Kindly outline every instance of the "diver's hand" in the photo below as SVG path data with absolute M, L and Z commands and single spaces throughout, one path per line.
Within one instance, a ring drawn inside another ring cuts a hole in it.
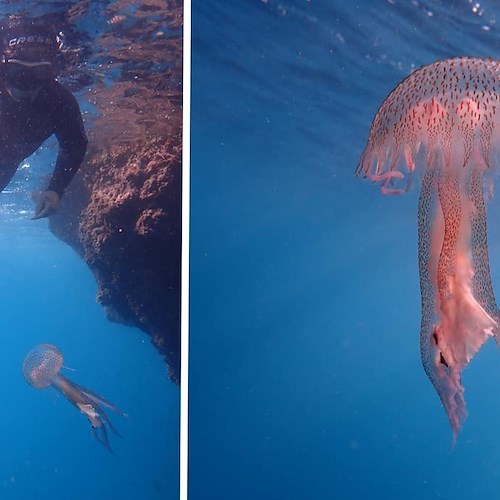
M 59 204 L 59 196 L 56 192 L 52 191 L 43 191 L 39 192 L 36 192 L 31 195 L 36 203 L 36 207 L 35 212 L 31 220 L 35 220 L 49 216 L 56 212 Z

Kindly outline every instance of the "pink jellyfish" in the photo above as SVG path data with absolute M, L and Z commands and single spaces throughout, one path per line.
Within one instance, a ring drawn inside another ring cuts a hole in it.
M 457 58 L 437 62 L 414 72 L 399 84 L 384 101 L 373 120 L 368 142 L 356 171 L 357 175 L 382 183 L 382 193 L 397 194 L 407 190 L 410 183 L 402 184 L 405 167 L 408 172 L 421 171 L 422 177 L 418 208 L 418 254 L 422 309 L 420 333 L 421 356 L 424 369 L 436 390 L 448 416 L 455 439 L 467 414 L 461 380 L 461 372 L 491 335 L 500 344 L 500 315 L 496 304 L 491 281 L 488 255 L 483 180 L 483 175 L 491 170 L 497 158 L 500 141 L 500 64 L 492 59 Z
M 59 391 L 90 420 L 95 438 L 110 450 L 107 436 L 106 425 L 117 434 L 101 405 L 110 409 L 124 416 L 127 416 L 99 395 L 70 381 L 60 373 L 63 363 L 63 355 L 56 346 L 49 344 L 41 344 L 34 347 L 26 356 L 23 363 L 23 373 L 27 383 L 39 390 L 51 386 Z

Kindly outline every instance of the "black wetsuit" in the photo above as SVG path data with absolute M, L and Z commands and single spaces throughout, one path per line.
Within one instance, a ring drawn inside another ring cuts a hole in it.
M 72 93 L 56 81 L 51 81 L 41 89 L 33 102 L 26 101 L 17 102 L 10 97 L 2 82 L 0 82 L 0 191 L 6 187 L 15 173 L 19 163 L 35 152 L 44 141 L 54 133 L 59 144 L 59 152 L 51 181 L 46 189 L 54 191 L 61 197 L 65 189 L 82 163 L 87 145 L 87 140 L 78 103 Z

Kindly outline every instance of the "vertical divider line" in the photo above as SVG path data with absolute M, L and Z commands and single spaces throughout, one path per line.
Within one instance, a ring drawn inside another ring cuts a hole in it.
M 189 340 L 189 243 L 190 199 L 190 118 L 191 88 L 191 0 L 184 0 L 183 25 L 183 134 L 182 141 L 183 145 L 182 152 L 182 194 L 181 215 L 182 221 L 181 244 L 181 358 L 180 407 L 179 472 L 180 500 L 188 500 L 188 427 L 189 415 L 188 410 Z

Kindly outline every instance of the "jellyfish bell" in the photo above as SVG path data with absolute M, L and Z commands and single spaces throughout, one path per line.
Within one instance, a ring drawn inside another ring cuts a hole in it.
M 369 139 L 355 174 L 382 183 L 383 194 L 398 194 L 406 192 L 405 177 L 416 172 L 420 172 L 421 180 L 418 209 L 418 251 L 422 310 L 420 337 L 422 363 L 444 406 L 455 438 L 467 414 L 461 380 L 462 371 L 488 338 L 493 335 L 500 344 L 500 318 L 491 283 L 487 242 L 484 176 L 498 166 L 500 140 L 500 63 L 491 59 L 457 58 L 437 62 L 414 71 L 394 89 L 381 105 L 370 128 Z M 491 178 L 487 187 L 491 197 Z
M 56 346 L 49 344 L 41 344 L 34 347 L 26 356 L 23 363 L 23 373 L 26 380 L 31 386 L 40 389 L 48 387 L 51 383 L 54 376 L 58 374 L 63 364 L 63 358 L 62 354 Z

